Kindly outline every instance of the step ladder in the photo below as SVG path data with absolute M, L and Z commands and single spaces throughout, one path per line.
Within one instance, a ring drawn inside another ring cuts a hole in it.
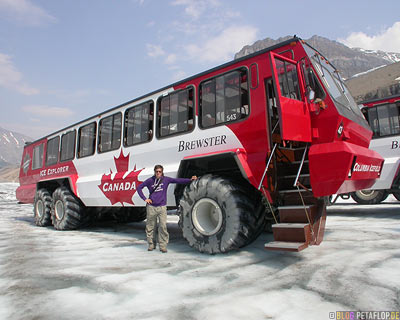
M 275 222 L 272 226 L 274 241 L 265 244 L 265 249 L 271 250 L 299 252 L 311 245 L 318 245 L 322 242 L 325 226 L 326 218 L 325 201 L 314 198 L 310 184 L 310 176 L 308 170 L 308 161 L 306 157 L 308 149 L 307 145 L 301 148 L 279 148 L 276 143 L 269 158 L 266 169 L 259 187 L 263 192 L 265 197 L 265 191 L 262 185 L 264 179 L 273 155 L 276 149 L 295 150 L 303 150 L 301 160 L 290 161 L 287 165 L 284 174 L 278 176 L 279 195 L 283 204 L 277 208 L 279 213 L 279 222 L 267 198 L 270 209 L 273 214 Z M 305 165 L 306 169 L 303 169 Z

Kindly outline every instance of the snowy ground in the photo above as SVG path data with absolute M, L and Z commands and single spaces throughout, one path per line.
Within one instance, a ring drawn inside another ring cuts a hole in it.
M 264 243 L 271 240 L 272 235 L 264 234 L 254 243 L 240 251 L 224 255 L 211 256 L 198 253 L 190 248 L 182 237 L 177 225 L 177 217 L 169 217 L 170 244 L 168 254 L 163 254 L 158 251 L 148 252 L 145 240 L 144 223 L 123 225 L 110 222 L 80 231 L 58 232 L 51 228 L 39 228 L 34 225 L 31 205 L 17 204 L 14 193 L 17 184 L 0 184 L 0 319 L 244 319 L 329 319 L 329 312 L 352 310 L 400 310 L 400 203 L 390 197 L 384 204 L 372 206 L 358 206 L 346 201 L 329 208 L 325 239 L 322 244 L 299 253 L 270 252 L 263 249 Z

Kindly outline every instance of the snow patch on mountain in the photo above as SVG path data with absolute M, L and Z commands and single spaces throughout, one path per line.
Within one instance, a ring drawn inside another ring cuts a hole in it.
M 359 48 L 352 48 L 355 50 L 367 54 L 381 58 L 385 59 L 386 60 L 390 63 L 395 63 L 400 61 L 400 53 L 391 52 L 387 52 L 379 50 L 371 50 Z
M 18 166 L 21 161 L 22 152 L 26 141 L 33 141 L 30 138 L 21 134 L 4 129 L 0 127 L 0 168 L 10 166 Z
M 368 73 L 376 70 L 386 66 L 387 65 L 382 65 L 371 69 L 364 72 L 359 73 L 352 76 L 352 78 L 354 78 Z

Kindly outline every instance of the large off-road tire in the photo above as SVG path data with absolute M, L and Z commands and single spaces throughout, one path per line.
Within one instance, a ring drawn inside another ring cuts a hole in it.
M 123 223 L 136 222 L 140 222 L 145 220 L 147 215 L 146 211 L 146 207 L 123 207 L 118 210 L 114 213 L 113 214 L 114 218 L 119 222 Z
M 77 229 L 86 225 L 89 220 L 89 216 L 85 210 L 83 205 L 73 194 L 68 188 L 63 186 L 56 189 L 53 194 L 53 199 L 52 214 L 51 216 L 54 227 L 58 230 L 70 230 Z
M 378 204 L 385 200 L 388 196 L 388 193 L 384 190 L 359 190 L 355 192 L 350 193 L 353 200 L 360 204 Z
M 51 214 L 52 198 L 48 190 L 44 189 L 39 189 L 38 191 L 37 189 L 34 199 L 34 205 L 33 210 L 35 222 L 36 225 L 39 226 L 43 227 L 51 225 Z
M 398 192 L 393 192 L 393 196 L 399 201 L 400 201 L 400 191 Z
M 205 252 L 211 254 L 228 252 L 246 246 L 256 239 L 263 230 L 266 223 L 265 214 L 265 207 L 260 199 L 261 197 L 255 193 L 249 192 L 249 188 L 244 188 L 225 178 L 208 174 L 194 181 L 188 186 L 184 190 L 180 203 L 179 213 L 180 217 L 179 225 L 182 230 L 184 238 L 188 241 L 190 246 L 201 252 Z

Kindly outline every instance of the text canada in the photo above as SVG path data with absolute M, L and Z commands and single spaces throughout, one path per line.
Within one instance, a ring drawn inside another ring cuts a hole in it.
M 105 182 L 102 188 L 104 192 L 115 191 L 119 191 L 136 190 L 136 182 L 131 182 L 133 183 L 127 182 L 113 183 L 109 183 Z

